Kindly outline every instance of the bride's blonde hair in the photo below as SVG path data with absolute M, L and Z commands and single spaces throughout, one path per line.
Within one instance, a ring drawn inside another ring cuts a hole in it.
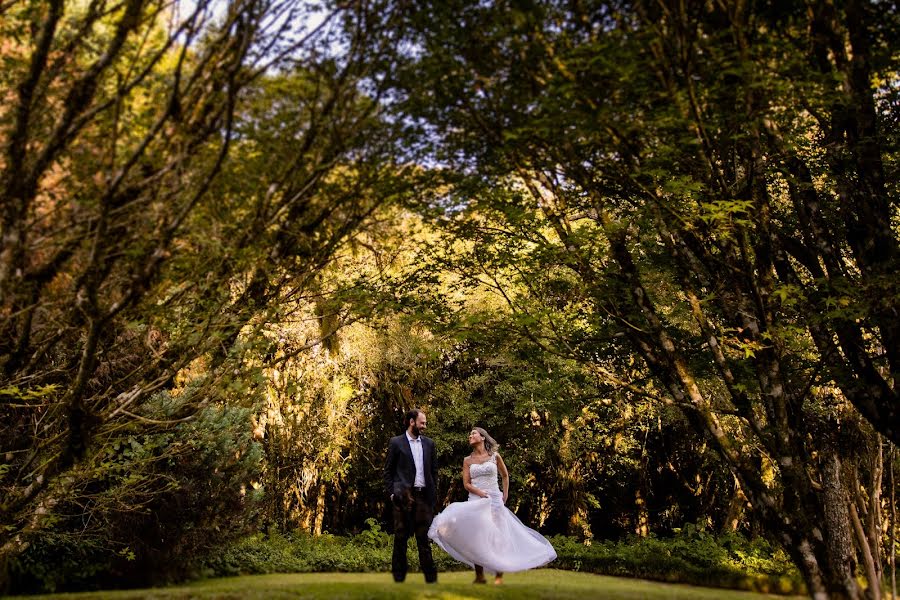
M 485 450 L 489 453 L 494 453 L 499 447 L 499 445 L 494 438 L 491 437 L 486 431 L 486 430 L 480 427 L 474 427 L 473 429 L 483 436 L 484 440 L 484 444 Z

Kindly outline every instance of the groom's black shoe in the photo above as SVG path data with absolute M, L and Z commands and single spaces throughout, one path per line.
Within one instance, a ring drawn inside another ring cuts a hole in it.
M 430 584 L 431 583 L 437 583 L 437 574 L 432 574 L 434 575 L 426 576 L 425 578 L 425 582 Z

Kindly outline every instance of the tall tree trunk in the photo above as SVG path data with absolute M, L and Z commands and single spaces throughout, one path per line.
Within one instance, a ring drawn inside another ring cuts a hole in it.
M 824 521 L 827 552 L 826 568 L 832 581 L 831 592 L 835 597 L 859 598 L 861 594 L 855 578 L 856 568 L 856 556 L 853 550 L 853 536 L 850 525 L 851 521 L 848 498 L 841 473 L 841 460 L 836 453 L 825 459 L 821 469 L 825 523 Z
M 647 508 L 645 495 L 643 489 L 643 480 L 637 487 L 635 493 L 636 522 L 635 527 L 635 533 L 641 537 L 648 537 L 650 529 L 649 518 L 649 513 Z
M 739 481 L 734 477 L 734 490 L 731 497 L 725 520 L 722 527 L 723 531 L 737 531 L 744 514 L 744 507 L 747 501 L 746 497 L 741 489 Z
M 894 474 L 895 446 L 889 441 L 890 446 L 889 453 L 889 476 L 890 498 L 890 559 L 892 600 L 896 600 L 896 520 L 895 485 Z
M 857 543 L 863 556 L 865 570 L 869 585 L 868 590 L 872 598 L 880 598 L 880 583 L 872 552 L 869 546 L 869 542 L 856 508 L 856 502 L 851 499 L 849 506 L 849 511 L 853 525 Z
M 325 510 L 326 487 L 325 483 L 320 483 L 318 488 L 313 529 L 312 533 L 315 535 L 321 535 L 323 531 L 323 526 Z
M 874 436 L 876 443 L 874 455 L 874 466 L 870 486 L 868 509 L 869 514 L 867 532 L 869 544 L 873 554 L 876 572 L 880 586 L 883 579 L 882 545 L 883 533 L 882 506 L 882 491 L 884 462 L 882 436 L 875 431 Z

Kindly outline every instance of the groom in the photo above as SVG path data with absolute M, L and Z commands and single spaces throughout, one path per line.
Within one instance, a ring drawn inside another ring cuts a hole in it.
M 407 542 L 411 532 L 415 535 L 421 568 L 427 583 L 435 583 L 438 578 L 427 533 L 433 519 L 436 500 L 437 458 L 434 441 L 421 434 L 426 430 L 427 421 L 425 413 L 417 408 L 406 413 L 404 422 L 406 429 L 404 433 L 391 439 L 388 448 L 384 472 L 385 489 L 393 505 L 394 527 L 394 540 L 392 562 L 393 579 L 397 582 L 404 581 L 408 569 L 407 558 Z

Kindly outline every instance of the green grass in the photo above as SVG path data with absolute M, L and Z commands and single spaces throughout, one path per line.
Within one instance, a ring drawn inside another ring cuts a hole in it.
M 478 599 L 571 600 L 603 599 L 618 600 L 731 600 L 761 598 L 786 598 L 755 593 L 671 584 L 550 569 L 540 569 L 521 573 L 508 574 L 502 586 L 472 584 L 473 575 L 469 572 L 440 573 L 437 585 L 425 585 L 421 573 L 411 573 L 404 584 L 393 583 L 389 573 L 328 573 L 278 574 L 230 577 L 201 581 L 178 587 L 20 597 L 35 600 L 42 598 L 57 600 L 93 598 L 115 600 L 134 599 L 179 600 L 198 598 L 207 599 L 235 599 L 275 598 L 313 600 L 335 599 L 350 600 L 474 600 Z

